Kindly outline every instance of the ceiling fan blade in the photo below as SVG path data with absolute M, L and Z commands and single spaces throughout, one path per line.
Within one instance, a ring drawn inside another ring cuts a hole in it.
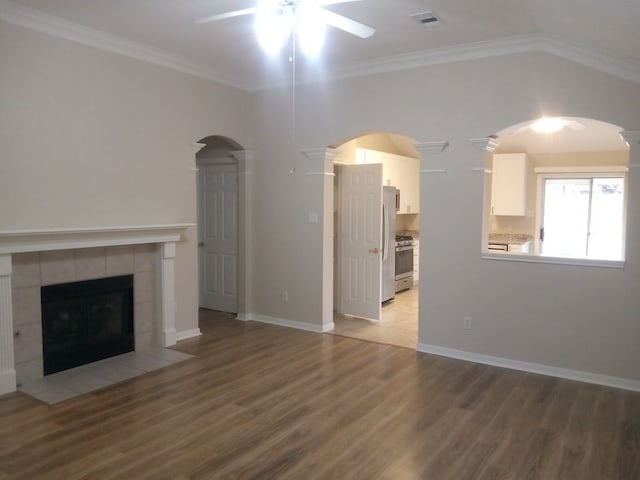
M 315 0 L 314 5 L 318 7 L 322 7 L 324 6 L 342 3 L 348 3 L 356 1 L 363 1 L 361 0 Z
M 367 38 L 371 36 L 375 33 L 375 29 L 359 22 L 333 12 L 319 7 L 317 10 L 319 14 L 327 24 L 361 38 Z
M 196 24 L 202 24 L 235 17 L 240 16 L 252 14 L 258 11 L 256 7 L 250 8 L 228 12 L 226 13 L 209 16 L 198 19 L 193 22 Z

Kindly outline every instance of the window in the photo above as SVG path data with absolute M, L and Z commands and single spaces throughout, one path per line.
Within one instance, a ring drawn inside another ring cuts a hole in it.
M 538 217 L 540 221 L 539 251 L 541 255 L 549 256 L 572 257 L 605 260 L 619 260 L 623 259 L 624 243 L 625 178 L 621 173 L 573 174 L 557 174 L 540 175 L 539 184 L 541 188 L 542 200 Z

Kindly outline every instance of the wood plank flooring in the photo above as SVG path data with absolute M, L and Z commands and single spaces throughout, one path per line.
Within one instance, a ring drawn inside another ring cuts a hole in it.
M 202 337 L 179 343 L 178 349 L 196 356 L 192 359 L 50 407 L 19 392 L 0 397 L 0 480 L 11 479 L 351 479 L 431 479 L 440 480 L 491 479 L 640 480 L 640 394 L 417 353 L 408 349 L 342 337 L 232 320 L 230 316 L 203 311 L 201 315 Z

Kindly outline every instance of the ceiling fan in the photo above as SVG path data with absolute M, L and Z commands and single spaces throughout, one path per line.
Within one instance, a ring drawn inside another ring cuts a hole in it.
M 277 52 L 291 36 L 295 42 L 296 33 L 301 47 L 305 53 L 310 54 L 316 53 L 323 43 L 325 26 L 328 25 L 361 38 L 367 38 L 375 34 L 375 29 L 352 19 L 323 8 L 329 5 L 351 2 L 361 0 L 259 0 L 258 6 L 209 16 L 198 19 L 194 23 L 203 24 L 241 16 L 255 14 L 255 23 L 256 33 L 260 44 L 267 52 Z

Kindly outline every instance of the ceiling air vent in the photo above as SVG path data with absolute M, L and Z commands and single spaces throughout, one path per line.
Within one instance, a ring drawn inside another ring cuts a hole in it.
M 425 26 L 435 26 L 441 24 L 440 20 L 431 12 L 427 11 L 428 12 L 424 12 L 408 15 L 412 18 L 421 24 Z

